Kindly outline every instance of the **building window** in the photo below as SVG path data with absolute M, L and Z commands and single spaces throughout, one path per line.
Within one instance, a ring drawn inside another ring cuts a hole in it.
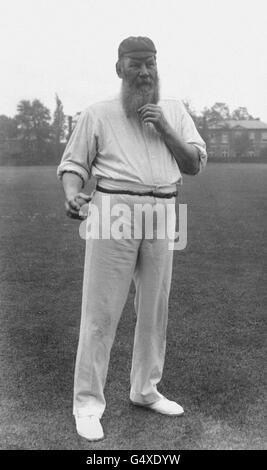
M 252 141 L 256 140 L 255 139 L 255 132 L 249 132 L 249 139 Z
M 229 152 L 226 150 L 222 151 L 222 154 L 221 154 L 223 158 L 228 158 L 229 156 Z
M 255 157 L 255 152 L 251 150 L 248 151 L 248 156 L 251 158 Z
M 262 141 L 267 142 L 267 132 L 263 132 L 262 131 L 261 136 Z
M 211 133 L 210 136 L 210 142 L 212 143 L 216 142 L 216 134 L 215 133 Z
M 228 134 L 224 133 L 221 135 L 221 142 L 224 143 L 228 143 Z
M 243 131 L 235 131 L 235 137 L 238 138 L 242 137 L 243 135 Z

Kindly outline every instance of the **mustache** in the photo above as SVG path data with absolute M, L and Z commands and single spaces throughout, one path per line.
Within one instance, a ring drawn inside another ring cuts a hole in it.
M 134 88 L 135 87 L 139 88 L 138 87 L 144 84 L 151 85 L 156 85 L 158 84 L 158 80 L 156 76 L 155 80 L 154 78 L 150 76 L 145 76 L 147 77 L 138 77 L 134 78 L 130 83 L 129 81 L 129 85 Z

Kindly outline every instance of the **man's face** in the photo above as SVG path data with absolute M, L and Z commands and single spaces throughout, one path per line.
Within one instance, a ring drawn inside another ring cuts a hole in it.
M 155 56 L 152 55 L 145 58 L 138 58 L 124 57 L 121 61 L 121 65 L 122 79 L 127 82 L 132 87 L 137 89 L 144 88 L 148 91 L 152 89 L 157 79 L 157 66 Z
M 139 58 L 123 57 L 117 65 L 117 70 L 118 74 L 122 80 L 122 102 L 127 116 L 137 117 L 138 109 L 146 104 L 151 103 L 156 104 L 159 99 L 159 83 L 156 60 L 154 55 L 143 58 Z

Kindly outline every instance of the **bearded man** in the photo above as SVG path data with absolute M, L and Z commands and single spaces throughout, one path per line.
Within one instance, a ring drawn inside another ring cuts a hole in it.
M 166 208 L 170 203 L 174 208 L 177 192 L 177 186 L 181 181 L 181 173 L 196 174 L 205 167 L 207 157 L 205 144 L 197 131 L 191 118 L 180 101 L 172 99 L 160 100 L 155 45 L 148 37 L 129 37 L 120 43 L 116 71 L 122 82 L 121 95 L 115 99 L 93 104 L 82 113 L 69 141 L 58 169 L 58 177 L 62 180 L 66 199 L 65 203 L 67 215 L 73 218 L 79 218 L 82 205 L 89 201 L 98 208 L 100 216 L 95 222 L 106 230 L 102 203 L 104 197 L 109 197 L 110 211 L 118 204 L 128 205 L 130 216 L 123 221 L 132 229 L 135 220 L 132 216 L 136 204 L 155 207 L 159 202 Z M 111 349 L 120 317 L 133 279 L 136 287 L 135 308 L 137 317 L 130 380 L 131 384 L 130 399 L 132 403 L 166 415 L 179 416 L 185 411 L 179 404 L 166 398 L 158 391 L 157 386 L 162 376 L 165 355 L 168 303 L 172 272 L 173 250 L 169 249 L 168 237 L 158 238 L 155 230 L 149 240 L 141 228 L 142 237 L 123 237 L 105 236 L 87 239 L 85 257 L 81 324 L 75 371 L 73 412 L 78 434 L 92 441 L 102 439 L 104 435 L 100 421 L 106 405 L 104 391 Z M 92 174 L 97 180 L 96 190 L 92 197 L 80 192 Z

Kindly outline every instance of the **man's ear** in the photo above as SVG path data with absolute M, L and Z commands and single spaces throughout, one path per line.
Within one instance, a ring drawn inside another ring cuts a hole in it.
M 116 69 L 117 75 L 120 77 L 118 78 L 122 78 L 122 72 L 121 65 L 121 61 L 119 61 L 121 60 L 117 61 L 116 65 Z

